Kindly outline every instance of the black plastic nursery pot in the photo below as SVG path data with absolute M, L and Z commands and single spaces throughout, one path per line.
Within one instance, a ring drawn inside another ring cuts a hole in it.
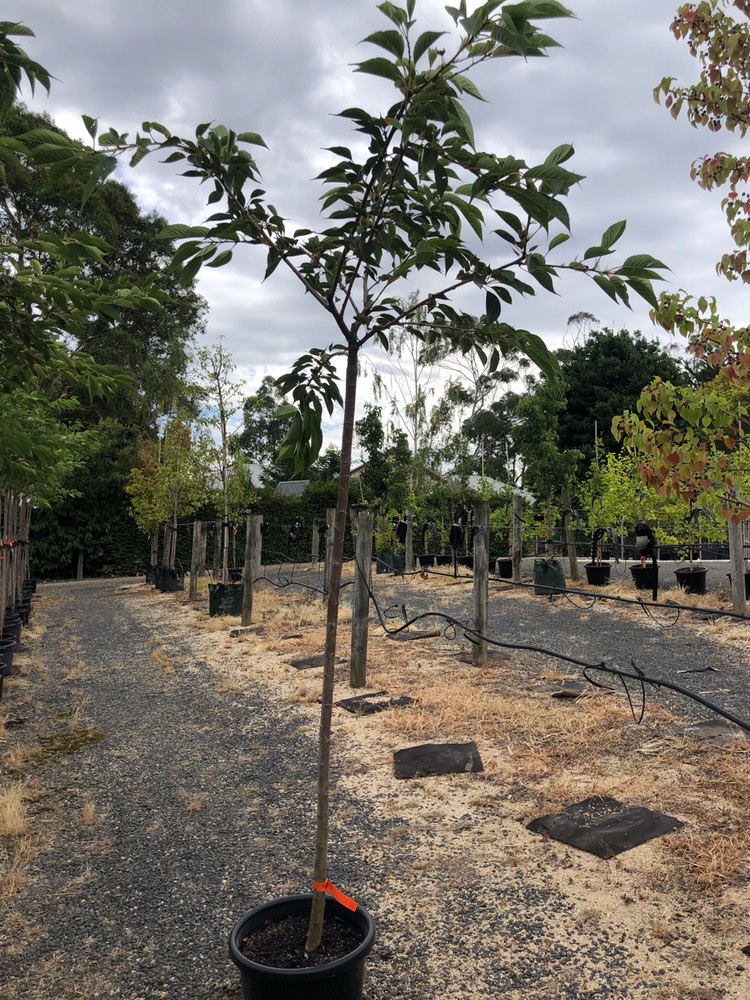
M 511 579 L 513 574 L 513 565 L 512 558 L 508 557 L 501 557 L 496 560 L 496 573 L 502 578 L 507 579 Z
M 3 638 L 11 638 L 17 645 L 20 641 L 22 623 L 21 618 L 17 615 L 6 615 L 2 635 Z
M 556 558 L 539 558 L 534 561 L 533 575 L 535 587 L 533 592 L 537 596 L 548 595 L 556 591 L 566 589 L 566 580 L 563 566 Z
M 453 558 L 452 555 L 442 554 L 437 554 L 435 557 L 435 567 L 452 565 Z
M 750 572 L 745 571 L 744 575 L 745 591 L 745 598 L 750 600 Z M 731 573 L 726 573 L 728 578 L 730 587 L 731 587 L 732 575 Z
M 586 563 L 584 567 L 586 574 L 588 584 L 592 586 L 605 586 L 609 584 L 610 580 L 610 572 L 611 568 L 610 564 L 604 563 L 600 564 L 594 563 Z
M 184 578 L 182 574 L 175 569 L 164 567 L 160 567 L 156 583 L 157 588 L 163 592 L 174 592 L 184 590 Z
M 14 674 L 13 662 L 14 652 L 16 644 L 15 640 L 8 638 L 0 638 L 0 676 L 10 676 Z
M 326 899 L 326 920 L 337 918 L 343 920 L 361 932 L 362 941 L 348 955 L 326 964 L 299 969 L 277 968 L 261 964 L 242 955 L 242 943 L 247 936 L 267 923 L 280 922 L 293 915 L 309 914 L 313 894 L 306 894 L 280 898 L 255 908 L 237 922 L 230 933 L 229 942 L 230 957 L 240 971 L 243 1000 L 361 1000 L 366 959 L 373 946 L 375 930 L 372 917 L 361 905 L 354 911 L 349 910 L 330 897 Z
M 376 554 L 376 573 L 404 573 L 405 569 L 405 556 L 399 554 L 386 552 Z
M 25 592 L 32 594 L 36 594 L 37 590 L 37 580 L 34 578 L 29 578 L 24 581 L 23 587 Z
M 215 583 L 208 585 L 209 599 L 209 616 L 238 616 L 242 614 L 243 584 L 229 583 L 230 584 Z
M 651 564 L 644 565 L 636 564 L 630 566 L 630 570 L 636 589 L 653 591 L 654 587 L 658 587 L 658 567 Z
M 699 595 L 705 594 L 706 588 L 707 567 L 684 567 L 674 570 L 678 584 L 685 593 Z

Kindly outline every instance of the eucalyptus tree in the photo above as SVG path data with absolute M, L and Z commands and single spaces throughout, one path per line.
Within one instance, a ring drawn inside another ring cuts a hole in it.
M 418 338 L 442 337 L 461 351 L 484 350 L 495 368 L 505 351 L 535 352 L 554 368 L 551 357 L 529 332 L 515 327 L 503 317 L 515 297 L 553 291 L 562 271 L 588 273 L 613 300 L 628 303 L 631 290 L 656 304 L 651 282 L 663 266 L 645 253 L 616 264 L 606 262 L 626 226 L 623 221 L 607 227 L 598 244 L 569 260 L 556 253 L 569 237 L 570 222 L 564 199 L 583 177 L 566 166 L 575 152 L 570 144 L 556 147 L 540 162 L 528 164 L 513 154 L 480 147 L 465 101 L 482 97 L 471 75 L 478 66 L 507 57 L 540 57 L 557 44 L 536 22 L 572 16 L 557 0 L 488 0 L 469 12 L 467 0 L 445 8 L 454 28 L 447 30 L 417 29 L 416 0 L 384 1 L 377 6 L 388 24 L 365 39 L 379 53 L 358 63 L 354 71 L 388 81 L 395 90 L 394 104 L 374 112 L 351 106 L 340 113 L 358 135 L 355 150 L 339 144 L 328 149 L 334 162 L 319 175 L 327 220 L 317 231 L 289 228 L 279 211 L 267 201 L 252 148 L 266 145 L 257 132 L 236 132 L 220 125 L 200 124 L 191 138 L 175 135 L 162 123 L 146 122 L 134 139 L 112 129 L 97 137 L 105 152 L 96 169 L 106 174 L 118 154 L 132 153 L 131 164 L 156 151 L 205 185 L 216 211 L 203 226 L 169 226 L 164 237 L 182 241 L 173 261 L 189 283 L 201 267 L 226 265 L 240 244 L 266 249 L 265 279 L 284 267 L 329 317 L 335 339 L 327 346 L 312 346 L 278 382 L 292 400 L 280 413 L 292 420 L 281 455 L 294 457 L 299 471 L 316 459 L 322 445 L 322 412 L 343 405 L 340 476 L 326 632 L 326 648 L 320 731 L 318 818 L 314 874 L 314 901 L 307 951 L 319 946 L 327 878 L 330 732 L 341 573 L 360 353 L 371 343 L 387 347 L 389 331 L 403 328 Z M 415 301 L 406 297 L 418 278 L 431 278 L 431 288 Z M 24 141 L 44 151 L 51 140 L 31 133 Z M 470 314 L 455 296 L 464 291 L 475 294 Z M 343 397 L 335 365 L 340 358 L 345 366 Z M 78 170 L 87 154 L 80 151 L 69 157 Z M 85 119 L 93 137 L 97 136 L 97 122 Z M 57 152 L 59 169 L 65 169 L 66 159 Z

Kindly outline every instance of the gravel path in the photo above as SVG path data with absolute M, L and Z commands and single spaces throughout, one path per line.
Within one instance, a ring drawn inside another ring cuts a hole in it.
M 27 888 L 15 902 L 5 931 L 13 934 L 12 947 L 0 949 L 0 996 L 5 1000 L 26 1000 L 118 997 L 128 1000 L 237 1000 L 239 979 L 226 954 L 226 935 L 235 918 L 260 901 L 307 888 L 312 821 L 307 810 L 315 767 L 315 742 L 308 715 L 253 686 L 242 692 L 219 693 L 216 675 L 194 655 L 188 630 L 176 627 L 168 636 L 169 662 L 154 663 L 154 638 L 165 638 L 163 620 L 151 624 L 143 601 L 130 600 L 121 580 L 42 586 L 37 617 L 46 628 L 29 650 L 37 667 L 26 680 L 11 679 L 5 705 L 16 726 L 4 748 L 41 737 L 46 740 L 28 778 L 43 792 L 31 803 L 32 819 L 54 845 L 33 862 Z M 550 884 L 499 861 L 467 866 L 449 842 L 434 845 L 452 861 L 416 901 L 408 896 L 410 865 L 417 856 L 400 832 L 407 819 L 381 818 L 380 803 L 353 799 L 334 824 L 336 880 L 372 910 L 378 923 L 378 941 L 368 967 L 367 1000 L 487 999 L 504 993 L 547 1000 L 644 1000 L 677 995 L 654 992 L 680 964 L 669 959 L 638 989 L 621 985 L 635 962 L 632 949 L 604 925 L 581 936 L 571 902 Z M 503 592 L 492 599 L 491 634 L 512 642 L 535 643 L 591 659 L 606 657 L 671 676 L 691 662 L 720 665 L 723 703 L 750 716 L 746 668 L 725 649 L 711 651 L 711 642 L 686 630 L 669 640 L 665 632 L 593 612 L 587 615 L 561 602 Z M 420 611 L 417 591 L 406 583 L 383 600 Z M 679 994 L 680 998 L 741 997 L 739 992 L 710 991 Z M 453 615 L 466 617 L 467 596 L 458 584 Z M 480 822 L 468 814 L 456 818 L 456 836 L 472 824 Z M 498 949 L 498 938 L 513 942 L 514 960 Z M 431 898 L 435 905 L 428 933 L 423 909 Z M 88 803 L 94 810 L 93 822 L 81 821 Z

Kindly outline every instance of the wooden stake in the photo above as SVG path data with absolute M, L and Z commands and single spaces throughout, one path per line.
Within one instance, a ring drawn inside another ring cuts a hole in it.
M 372 562 L 373 516 L 370 512 L 360 511 L 357 518 L 358 528 L 357 533 L 355 579 L 354 585 L 351 642 L 350 677 L 350 686 L 354 688 L 363 687 L 366 683 L 370 594 Z
M 489 574 L 489 506 L 486 502 L 475 505 L 473 552 L 473 577 L 474 629 L 481 636 L 486 636 L 489 622 L 488 600 L 489 594 L 488 586 Z M 487 640 L 482 638 L 472 644 L 472 665 L 479 666 L 487 661 Z
M 252 625 L 253 602 L 255 582 L 261 575 L 261 559 L 262 537 L 261 527 L 263 520 L 262 515 L 252 515 L 247 517 L 245 558 L 243 573 L 243 589 L 241 626 Z

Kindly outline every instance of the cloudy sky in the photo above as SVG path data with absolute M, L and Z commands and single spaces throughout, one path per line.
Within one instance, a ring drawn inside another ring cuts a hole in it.
M 387 24 L 371 0 L 76 0 L 8 0 L 4 18 L 25 22 L 37 35 L 23 44 L 56 78 L 49 99 L 42 92 L 30 103 L 82 138 L 81 113 L 99 117 L 102 126 L 133 133 L 144 120 L 161 121 L 176 133 L 190 135 L 197 123 L 211 121 L 262 133 L 270 149 L 257 156 L 266 188 L 281 214 L 297 223 L 315 225 L 321 188 L 312 178 L 329 162 L 322 147 L 351 141 L 345 121 L 332 115 L 352 104 L 377 112 L 392 103 L 394 93 L 386 82 L 352 72 L 351 64 L 378 52 L 357 42 Z M 715 276 L 714 264 L 730 244 L 718 197 L 701 191 L 688 176 L 694 158 L 732 143 L 728 137 L 695 130 L 653 103 L 652 89 L 666 75 L 688 82 L 698 74 L 698 64 L 669 31 L 677 0 L 569 0 L 577 20 L 548 22 L 549 32 L 564 45 L 545 60 L 503 60 L 480 68 L 474 79 L 489 103 L 469 102 L 480 147 L 539 163 L 557 144 L 572 142 L 577 156 L 567 165 L 586 177 L 568 201 L 573 230 L 570 257 L 596 242 L 608 224 L 625 218 L 629 225 L 620 245 L 622 255 L 649 252 L 671 267 L 670 285 L 698 295 L 716 295 L 725 314 L 738 321 L 744 317 L 745 291 Z M 252 251 L 236 254 L 231 266 L 202 275 L 199 288 L 211 305 L 207 340 L 224 337 L 251 391 L 266 373 L 278 375 L 307 347 L 326 345 L 337 338 L 318 308 L 280 270 L 266 285 L 260 282 L 263 262 Z M 628 312 L 580 276 L 570 275 L 556 297 L 543 292 L 509 312 L 506 318 L 543 336 L 551 348 L 562 345 L 569 315 L 583 310 L 593 313 L 604 327 L 638 329 L 655 336 L 645 305 Z M 172 222 L 201 222 L 208 213 L 196 183 L 149 158 L 135 170 L 123 166 L 119 177 L 133 188 L 142 207 L 156 210 Z M 438 0 L 416 0 L 419 29 L 452 27 Z M 483 295 L 472 308 L 483 312 Z

